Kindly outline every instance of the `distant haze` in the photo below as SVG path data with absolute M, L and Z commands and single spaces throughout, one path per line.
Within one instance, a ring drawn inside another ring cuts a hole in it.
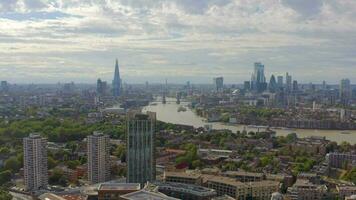
M 111 83 L 116 57 L 119 61 L 121 76 L 124 81 L 129 83 L 162 82 L 167 78 L 170 83 L 211 83 L 213 77 L 223 76 L 226 83 L 241 83 L 245 80 L 250 80 L 254 62 L 262 62 L 265 66 L 266 77 L 268 82 L 271 74 L 279 75 L 288 72 L 301 83 L 320 83 L 325 80 L 329 83 L 338 83 L 341 78 L 349 78 L 352 83 L 356 83 L 356 0 L 350 0 L 81 0 L 77 1 L 61 0 L 0 0 L 0 80 L 19 83 L 50 83 L 74 81 L 84 83 L 94 83 L 98 77 Z

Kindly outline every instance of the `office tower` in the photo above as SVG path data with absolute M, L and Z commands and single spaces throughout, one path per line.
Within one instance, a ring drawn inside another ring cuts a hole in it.
M 46 189 L 48 184 L 47 150 L 46 148 L 47 144 L 47 140 L 45 138 L 41 138 L 39 134 L 32 133 L 27 137 L 23 139 L 24 163 L 24 177 L 25 187 L 27 191 L 36 191 L 42 189 Z
M 274 75 L 272 75 L 270 79 L 269 85 L 268 88 L 269 86 L 269 90 L 271 93 L 275 93 L 278 89 L 278 86 Z
M 322 89 L 325 90 L 327 89 L 327 86 L 326 81 L 323 81 L 322 85 Z
M 339 93 L 340 99 L 342 104 L 346 106 L 348 105 L 351 98 L 352 91 L 351 90 L 351 84 L 349 79 L 342 79 L 340 83 Z
M 8 92 L 9 88 L 8 83 L 7 81 L 1 81 L 0 91 L 3 92 Z
M 87 137 L 87 141 L 88 171 L 88 180 L 93 184 L 98 183 L 105 182 L 110 180 L 110 153 L 109 140 L 109 136 L 104 134 L 100 132 L 94 132 L 94 134 Z
M 298 89 L 298 84 L 297 80 L 294 80 L 293 83 L 293 87 L 292 88 L 293 92 L 298 91 L 299 87 Z
M 138 112 L 129 112 L 127 115 L 127 166 L 127 183 L 140 183 L 142 187 L 147 181 L 151 181 L 155 180 L 155 159 L 154 155 L 155 151 L 155 129 L 156 113 L 152 112 L 148 112 L 145 114 Z
M 292 88 L 292 76 L 290 76 L 287 72 L 286 74 L 286 91 L 287 93 L 291 92 Z
M 216 91 L 219 92 L 223 91 L 223 87 L 224 85 L 223 81 L 223 77 L 218 77 L 214 78 L 214 83 Z
M 259 92 L 263 92 L 266 88 L 267 85 L 264 73 L 264 64 L 263 66 L 260 62 L 256 62 L 254 65 L 254 72 L 251 79 L 251 88 L 255 91 Z
M 100 96 L 106 95 L 105 94 L 107 90 L 107 82 L 105 81 L 103 81 L 99 78 L 97 81 L 97 94 Z
M 250 81 L 245 81 L 244 84 L 244 89 L 245 91 L 249 91 L 251 88 L 251 86 Z
M 114 78 L 113 83 L 112 81 L 113 87 L 113 96 L 116 97 L 120 96 L 121 92 L 120 89 L 121 91 L 121 82 L 119 69 L 118 60 L 116 59 L 115 69 Z
M 283 88 L 284 85 L 283 80 L 283 76 L 278 76 L 277 79 L 277 84 L 279 88 L 279 89 Z

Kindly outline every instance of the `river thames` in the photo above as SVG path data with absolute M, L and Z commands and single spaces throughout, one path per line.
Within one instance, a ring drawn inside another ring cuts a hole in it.
M 247 131 L 258 131 L 257 128 L 253 128 L 243 125 L 233 125 L 214 122 L 212 123 L 205 122 L 204 119 L 196 115 L 193 111 L 188 108 L 186 102 L 179 105 L 174 102 L 167 102 L 167 104 L 162 104 L 161 102 L 157 102 L 143 108 L 143 111 L 151 111 L 157 113 L 157 119 L 161 121 L 175 124 L 190 125 L 196 127 L 202 127 L 207 124 L 211 124 L 213 129 L 228 129 L 234 132 L 239 130 L 241 131 L 245 129 Z M 335 130 L 323 130 L 301 129 L 290 129 L 292 130 L 284 129 L 271 129 L 277 132 L 277 136 L 284 136 L 290 133 L 296 133 L 300 138 L 312 136 L 325 136 L 326 139 L 340 143 L 346 141 L 352 144 L 356 144 L 356 130 L 347 131 Z M 178 112 L 178 107 L 183 106 L 188 109 L 184 112 Z M 263 128 L 259 130 L 262 131 L 266 129 Z

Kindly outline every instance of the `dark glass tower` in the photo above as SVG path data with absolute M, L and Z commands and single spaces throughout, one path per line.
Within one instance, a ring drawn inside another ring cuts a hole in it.
M 116 58 L 115 70 L 113 84 L 113 96 L 116 97 L 120 96 L 121 82 L 119 68 L 118 61 Z

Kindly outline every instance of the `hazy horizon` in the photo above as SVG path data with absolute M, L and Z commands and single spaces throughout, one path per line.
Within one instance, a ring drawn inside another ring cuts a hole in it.
M 84 0 L 78 1 L 56 0 L 1 0 L 0 8 L 0 80 L 6 80 L 12 83 L 45 83 L 70 82 L 94 84 L 98 78 L 112 83 L 115 61 L 118 57 L 122 79 L 127 83 L 162 82 L 167 78 L 170 83 L 212 83 L 213 77 L 223 76 L 227 84 L 241 84 L 246 80 L 250 80 L 254 62 L 262 62 L 265 66 L 266 78 L 268 82 L 271 74 L 285 76 L 286 71 L 301 83 L 320 83 L 324 80 L 331 84 L 338 84 L 341 79 L 348 78 L 356 84 L 356 1 L 352 0 L 213 0 L 137 0 L 133 1 L 123 0 Z

